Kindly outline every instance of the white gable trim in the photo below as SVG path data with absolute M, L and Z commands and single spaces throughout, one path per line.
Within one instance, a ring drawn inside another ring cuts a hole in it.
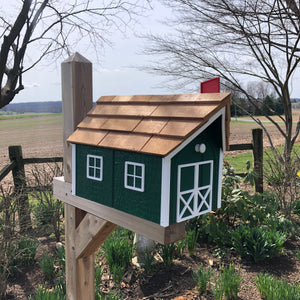
M 225 135 L 225 107 L 223 107 L 220 111 L 210 118 L 207 123 L 206 123 L 193 134 L 181 144 L 178 147 L 165 157 L 167 159 L 171 159 L 195 138 L 212 124 L 218 118 L 221 116 L 222 116 L 222 144 L 224 151 L 226 146 Z
M 195 138 L 206 129 L 215 121 L 221 116 L 222 118 L 221 122 L 222 136 L 222 149 L 220 149 L 219 171 L 218 190 L 218 207 L 221 207 L 222 178 L 223 158 L 223 152 L 226 148 L 225 131 L 225 107 L 220 110 L 220 111 L 210 118 L 206 124 L 205 124 L 180 145 L 168 155 L 162 159 L 162 170 L 161 193 L 161 208 L 160 225 L 164 227 L 170 226 L 169 225 L 170 196 L 171 168 L 171 159 L 179 152 L 185 147 Z
M 164 227 L 170 226 L 169 225 L 169 220 L 170 200 L 170 186 L 171 166 L 171 160 L 167 158 L 163 158 L 162 161 L 162 169 L 161 190 L 161 200 L 160 221 L 160 225 Z
M 72 195 L 76 195 L 76 144 L 72 144 Z
M 219 161 L 219 170 L 218 187 L 218 198 L 217 207 L 220 208 L 221 208 L 222 189 L 223 170 L 223 151 L 221 148 L 220 152 Z

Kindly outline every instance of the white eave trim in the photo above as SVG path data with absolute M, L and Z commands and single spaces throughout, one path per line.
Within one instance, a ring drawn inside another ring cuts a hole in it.
M 162 169 L 161 192 L 161 204 L 160 225 L 164 227 L 169 226 L 170 195 L 171 173 L 171 159 L 179 152 L 185 147 L 195 138 L 206 129 L 215 121 L 221 116 L 222 118 L 221 124 L 222 134 L 222 146 L 224 150 L 220 149 L 220 159 L 219 172 L 221 171 L 219 179 L 218 194 L 218 208 L 221 204 L 221 198 L 222 176 L 223 156 L 223 152 L 226 148 L 225 131 L 225 112 L 226 108 L 224 107 L 213 116 L 200 128 L 186 140 L 168 155 L 162 159 Z

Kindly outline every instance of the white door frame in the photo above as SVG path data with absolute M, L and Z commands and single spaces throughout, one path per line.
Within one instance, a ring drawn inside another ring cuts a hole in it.
M 213 163 L 212 159 L 207 161 L 178 165 L 178 170 L 177 177 L 178 175 L 177 184 L 177 215 L 176 213 L 177 222 L 181 222 L 208 212 L 212 211 L 212 198 L 213 176 Z M 193 188 L 185 191 L 181 191 L 181 170 L 187 167 L 194 167 L 194 177 Z M 199 187 L 199 166 L 203 165 L 208 164 L 210 165 L 210 174 L 206 174 L 209 176 L 209 184 L 204 186 Z M 190 194 L 189 198 L 186 201 L 182 196 L 186 194 Z M 187 216 L 183 217 L 187 209 L 191 213 Z M 180 212 L 181 202 L 185 205 Z M 200 191 L 206 190 L 204 196 Z M 193 201 L 192 208 L 189 204 Z M 203 206 L 206 206 L 206 209 L 202 210 Z

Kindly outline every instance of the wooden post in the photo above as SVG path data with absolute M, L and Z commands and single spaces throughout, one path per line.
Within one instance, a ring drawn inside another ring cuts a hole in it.
M 73 300 L 90 299 L 94 299 L 95 295 L 94 286 L 94 253 L 96 250 L 110 234 L 115 229 L 116 225 L 91 215 L 69 204 L 65 204 L 66 267 L 66 281 L 67 299 Z M 72 183 L 72 153 L 71 146 L 66 141 L 67 137 L 73 132 L 78 124 L 86 115 L 93 105 L 92 98 L 92 63 L 79 54 L 75 54 L 61 64 L 62 76 L 63 122 L 64 163 L 64 178 L 66 182 Z
M 257 129 L 252 129 L 253 148 L 254 164 L 254 170 L 257 174 L 258 176 L 255 180 L 255 191 L 258 193 L 263 193 L 263 132 L 261 128 L 255 128 Z
M 20 231 L 23 233 L 25 233 L 32 229 L 31 221 L 29 205 L 28 195 L 26 189 L 26 180 L 25 171 L 21 146 L 9 146 L 8 150 L 9 152 L 9 157 L 11 162 L 15 161 L 16 163 L 15 167 L 12 170 L 13 179 L 14 183 L 14 191 L 17 196 L 18 202 L 18 212 Z

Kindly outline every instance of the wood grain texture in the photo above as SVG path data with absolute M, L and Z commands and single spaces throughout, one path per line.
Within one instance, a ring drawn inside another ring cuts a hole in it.
M 92 64 L 78 53 L 76 53 L 61 64 L 62 84 L 62 99 L 63 121 L 63 136 L 64 158 L 64 174 L 67 181 L 72 183 L 72 151 L 71 146 L 67 139 L 74 131 L 77 126 L 84 118 L 93 106 L 92 97 Z
M 97 102 L 96 106 L 91 110 L 86 118 L 80 124 L 77 129 L 68 140 L 68 142 L 94 145 L 111 148 L 160 155 L 167 155 L 202 126 L 214 115 L 224 107 L 226 107 L 226 132 L 225 137 L 227 146 L 229 138 L 230 104 L 231 102 L 229 93 L 209 93 L 203 94 L 163 95 L 103 96 Z M 103 135 L 108 134 L 102 139 Z
M 90 215 L 80 207 L 72 204 L 65 203 L 66 251 L 66 298 L 72 300 L 91 299 L 95 299 L 94 282 L 94 252 L 99 244 L 104 241 L 115 227 L 115 225 Z M 82 121 L 89 111 L 93 111 L 92 90 L 92 64 L 86 59 L 76 52 L 72 57 L 62 63 L 62 88 L 63 110 L 63 133 L 64 155 L 64 173 L 67 182 L 71 185 L 72 181 L 72 148 L 70 143 L 66 140 L 74 131 L 78 124 Z M 94 135 L 90 135 L 80 129 L 75 133 L 82 139 L 86 139 L 90 142 L 96 139 L 98 144 L 106 134 L 99 136 L 99 132 Z M 88 119 L 85 123 L 90 123 Z
M 75 251 L 76 259 L 86 257 L 95 253 L 95 252 L 114 230 L 117 226 L 117 225 L 90 214 L 87 214 L 79 225 L 76 229 L 75 240 L 76 247 Z

